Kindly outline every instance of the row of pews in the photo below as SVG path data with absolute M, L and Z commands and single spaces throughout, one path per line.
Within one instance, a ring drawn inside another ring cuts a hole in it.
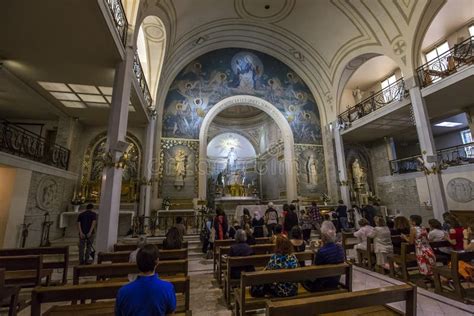
M 13 316 L 20 310 L 31 304 L 31 315 L 41 315 L 41 305 L 45 303 L 61 303 L 48 309 L 43 315 L 107 315 L 114 315 L 115 298 L 118 290 L 128 282 L 128 275 L 139 273 L 136 263 L 129 263 L 129 257 L 131 252 L 136 249 L 135 245 L 116 244 L 113 252 L 102 252 L 97 255 L 97 264 L 74 266 L 72 284 L 67 283 L 67 278 L 69 259 L 69 247 L 51 247 L 12 249 L 0 249 L 0 300 L 8 303 L 9 311 L 9 316 Z M 174 285 L 178 306 L 175 315 L 191 315 L 190 304 L 190 279 L 188 275 L 188 249 L 166 250 L 161 249 L 161 244 L 156 244 L 160 250 L 160 259 L 157 271 L 161 278 L 170 282 Z M 20 288 L 33 288 L 30 301 L 19 302 Z M 51 280 L 53 269 L 58 269 L 62 274 L 61 280 Z M 69 305 L 63 304 L 70 301 Z
M 228 306 L 231 307 L 231 297 L 234 292 L 234 315 L 242 316 L 260 309 L 266 309 L 266 316 L 294 315 L 331 315 L 345 311 L 350 315 L 368 314 L 377 315 L 397 315 L 401 313 L 385 304 L 405 301 L 405 315 L 416 315 L 416 289 L 414 285 L 408 284 L 354 292 L 352 290 L 352 264 L 348 263 L 318 266 L 309 266 L 288 270 L 279 270 L 263 271 L 274 250 L 274 245 L 266 238 L 260 238 L 259 244 L 251 246 L 256 254 L 251 256 L 241 257 L 229 257 L 228 253 L 233 240 L 214 241 L 214 278 L 223 289 L 223 293 Z M 250 293 L 252 286 L 275 283 L 273 282 L 294 282 L 299 284 L 297 296 L 286 298 L 253 297 Z M 301 285 L 305 280 L 338 276 L 343 280 L 337 289 L 318 292 L 308 292 Z M 240 279 L 231 279 L 231 268 L 253 266 L 256 272 L 242 272 Z M 314 261 L 314 252 L 307 251 L 295 253 L 299 261 Z
M 474 259 L 474 252 L 458 251 L 452 251 L 448 254 L 441 252 L 443 248 L 452 248 L 451 244 L 447 241 L 440 241 L 436 242 L 430 242 L 430 246 L 435 252 L 438 265 L 434 268 L 432 277 L 435 288 L 435 293 L 466 303 L 474 303 L 474 288 L 467 288 L 463 286 L 463 280 L 458 270 L 459 261 L 470 262 Z M 405 282 L 416 282 L 420 277 L 415 252 L 415 246 L 401 241 L 400 236 L 392 236 L 392 242 L 401 244 L 399 249 L 394 248 L 394 253 L 388 256 L 389 268 L 388 273 L 390 277 L 398 279 Z M 373 251 L 373 238 L 367 238 L 367 250 L 357 249 L 358 265 L 366 269 L 383 273 L 388 272 L 375 266 L 375 254 Z M 353 249 L 357 243 L 357 239 L 352 233 L 344 232 L 342 235 L 342 243 L 345 250 Z M 445 286 L 446 283 L 451 283 L 452 287 Z M 448 281 L 443 282 L 442 278 Z

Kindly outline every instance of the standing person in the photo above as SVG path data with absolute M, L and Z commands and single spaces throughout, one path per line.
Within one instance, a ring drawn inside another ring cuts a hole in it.
M 186 228 L 184 224 L 183 223 L 183 218 L 179 216 L 177 217 L 176 218 L 176 223 L 175 227 L 176 227 L 179 233 L 181 240 L 184 240 L 184 236 L 186 235 Z
M 157 247 L 152 244 L 146 244 L 137 254 L 137 263 L 139 274 L 136 280 L 120 288 L 117 295 L 115 305 L 115 316 L 122 316 L 149 315 L 166 315 L 174 313 L 176 309 L 176 297 L 173 285 L 169 282 L 160 279 L 155 272 L 159 259 L 159 252 Z
M 216 211 L 216 215 L 214 221 L 215 236 L 215 240 L 223 240 L 227 238 L 228 225 L 226 216 L 223 210 L 217 207 Z
M 283 229 L 283 233 L 287 234 L 287 230 L 285 230 L 285 223 L 286 217 L 289 212 L 289 204 L 285 203 L 282 208 L 282 224 L 281 222 Z
M 311 217 L 313 228 L 319 231 L 320 230 L 320 226 L 323 220 L 322 215 L 321 217 L 320 211 L 315 201 L 313 201 L 309 210 L 309 216 Z
M 360 228 L 358 225 L 359 220 L 363 218 L 361 209 L 356 205 L 352 205 L 352 208 L 354 217 L 353 221 L 355 230 Z
M 375 222 L 374 219 L 376 211 L 374 207 L 372 205 L 368 204 L 369 205 L 365 205 L 365 206 L 362 210 L 365 218 L 370 222 L 368 223 L 372 226 L 375 226 Z
M 270 237 L 273 235 L 275 226 L 278 224 L 278 213 L 274 208 L 274 206 L 272 202 L 268 202 L 268 207 L 265 213 L 265 219 L 266 225 L 268 232 L 268 236 Z
M 252 219 L 249 210 L 246 208 L 244 208 L 243 211 L 243 215 L 241 216 L 240 227 L 243 228 L 244 228 L 246 224 L 251 224 Z
M 298 216 L 296 212 L 296 208 L 294 204 L 290 204 L 292 205 L 289 205 L 288 211 L 285 217 L 283 225 L 283 231 L 287 233 L 287 236 L 294 226 L 298 226 Z
M 415 244 L 415 248 L 416 258 L 420 273 L 426 277 L 433 275 L 433 268 L 436 263 L 436 258 L 433 250 L 429 244 L 428 238 L 428 234 L 425 228 L 421 226 L 422 220 L 421 216 L 417 215 L 411 215 L 410 218 L 411 225 L 412 225 L 409 236 L 401 235 L 407 242 L 411 244 Z
M 349 228 L 348 226 L 347 207 L 348 206 L 344 205 L 344 201 L 343 200 L 339 200 L 338 202 L 339 204 L 335 211 L 337 215 L 339 224 L 340 224 L 341 230 L 345 230 Z
M 86 206 L 86 210 L 80 213 L 77 220 L 78 225 L 79 237 L 79 264 L 90 264 L 90 256 L 92 248 L 92 244 L 94 240 L 94 234 L 97 221 L 97 214 L 93 210 L 93 204 L 89 204 Z
M 301 225 L 303 236 L 304 241 L 307 243 L 309 242 L 311 235 L 312 225 L 312 221 L 310 215 L 309 217 L 309 212 L 308 210 L 304 210 L 301 219 Z
M 252 220 L 251 225 L 253 229 L 253 235 L 255 238 L 259 238 L 264 237 L 264 228 L 263 230 L 264 224 L 264 220 L 261 216 L 259 211 L 255 211 L 254 214 L 254 216 Z

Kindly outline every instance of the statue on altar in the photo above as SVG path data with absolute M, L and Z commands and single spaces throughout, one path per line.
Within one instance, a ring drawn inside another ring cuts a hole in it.
M 313 154 L 311 154 L 308 158 L 306 164 L 307 184 L 317 185 L 318 181 L 317 166 L 316 162 L 317 162 L 314 158 Z
M 234 149 L 234 147 L 231 147 L 227 157 L 227 169 L 228 171 L 232 171 L 236 169 L 236 165 L 237 155 Z
M 175 170 L 176 176 L 175 180 L 174 185 L 178 190 L 182 188 L 184 185 L 184 178 L 186 174 L 186 163 L 187 157 L 185 151 L 181 149 L 179 150 L 178 150 L 175 156 Z
M 355 188 L 359 188 L 364 185 L 365 179 L 365 172 L 363 168 L 362 168 L 358 159 L 359 158 L 356 158 L 352 165 L 352 171 L 354 183 Z

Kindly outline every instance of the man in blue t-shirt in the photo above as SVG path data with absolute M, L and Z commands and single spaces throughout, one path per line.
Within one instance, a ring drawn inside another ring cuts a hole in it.
M 169 282 L 161 280 L 155 272 L 156 267 L 158 264 L 159 252 L 157 247 L 152 244 L 146 244 L 137 254 L 137 265 L 140 272 L 136 280 L 122 287 L 117 294 L 115 310 L 116 316 L 163 316 L 173 313 L 176 308 L 176 297 L 173 285 Z
M 88 204 L 85 211 L 81 212 L 78 217 L 77 220 L 79 236 L 79 264 L 89 264 L 93 258 L 91 258 L 92 244 L 94 241 L 94 237 L 95 229 L 97 221 L 97 214 L 93 210 L 93 204 Z

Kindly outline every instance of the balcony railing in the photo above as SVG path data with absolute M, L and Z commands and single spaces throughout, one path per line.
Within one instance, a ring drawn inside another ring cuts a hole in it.
M 124 46 L 125 48 L 127 38 L 128 24 L 124 8 L 123 7 L 121 0 L 106 0 L 108 6 L 113 17 L 115 25 Z
M 338 116 L 338 123 L 340 128 L 343 129 L 349 128 L 353 122 L 395 101 L 400 101 L 408 96 L 408 92 L 405 88 L 405 84 L 403 78 L 400 79 L 383 89 L 375 93 L 354 106 L 350 108 Z
M 437 151 L 437 156 L 438 162 L 446 167 L 463 165 L 467 164 L 474 163 L 474 142 L 466 144 L 445 148 Z M 395 174 L 401 174 L 422 171 L 422 166 L 420 160 L 423 157 L 420 155 L 415 155 L 407 158 L 392 160 L 389 162 L 392 175 Z
M 151 96 L 145 76 L 143 70 L 139 57 L 137 52 L 135 52 L 133 66 L 133 70 L 140 87 L 141 90 L 145 101 L 148 107 L 152 107 L 152 100 Z
M 4 120 L 0 120 L 0 151 L 26 158 L 62 169 L 67 170 L 69 161 L 70 153 L 69 149 L 49 142 L 44 138 L 19 126 Z
M 431 84 L 451 75 L 459 70 L 460 68 L 474 64 L 474 37 L 471 37 L 456 45 L 448 51 L 429 61 L 425 64 L 417 68 L 417 74 L 420 84 L 424 87 L 431 85 Z

